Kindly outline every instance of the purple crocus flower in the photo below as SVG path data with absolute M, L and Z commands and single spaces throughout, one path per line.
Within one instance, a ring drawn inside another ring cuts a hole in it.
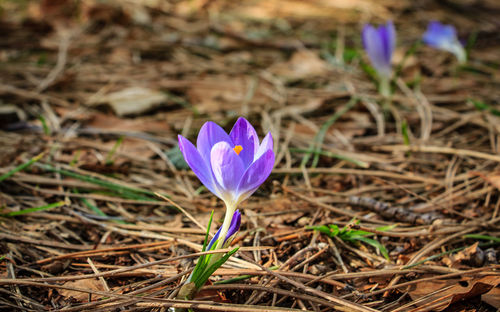
M 431 21 L 428 25 L 427 29 L 423 36 L 423 41 L 430 46 L 439 49 L 453 53 L 457 57 L 458 61 L 462 64 L 466 62 L 466 54 L 464 49 L 457 37 L 455 28 L 451 25 L 442 24 L 437 21 Z
M 229 239 L 238 232 L 239 229 L 241 224 L 241 214 L 238 209 L 236 210 L 233 215 L 229 228 L 223 243 L 223 247 L 226 243 L 230 242 Z M 221 226 L 209 243 L 207 248 L 206 249 L 206 250 L 210 250 L 213 245 L 218 239 L 219 238 L 222 227 Z
M 271 134 L 267 134 L 261 143 L 253 126 L 245 118 L 239 118 L 228 135 L 219 125 L 212 122 L 206 122 L 202 127 L 198 135 L 196 147 L 187 139 L 179 134 L 179 147 L 187 163 L 203 184 L 213 193 L 226 203 L 226 215 L 219 235 L 225 239 L 220 239 L 217 244 L 216 249 L 220 249 L 224 243 L 237 205 L 254 193 L 259 186 L 265 181 L 270 174 L 274 165 L 275 157 L 273 150 L 273 140 Z
M 392 22 L 388 21 L 386 25 L 380 25 L 377 29 L 368 23 L 363 27 L 362 34 L 362 39 L 364 47 L 373 66 L 376 70 L 378 74 L 382 79 L 389 80 L 392 74 L 391 61 L 393 52 L 395 48 L 396 34 L 394 26 Z
M 239 118 L 235 124 L 229 135 L 219 126 L 212 122 L 206 122 L 202 127 L 198 135 L 196 147 L 187 139 L 179 134 L 179 147 L 187 163 L 203 184 L 213 193 L 225 202 L 229 206 L 235 207 L 242 201 L 250 196 L 267 178 L 270 174 L 274 164 L 273 139 L 269 132 L 260 145 L 255 129 L 245 118 Z

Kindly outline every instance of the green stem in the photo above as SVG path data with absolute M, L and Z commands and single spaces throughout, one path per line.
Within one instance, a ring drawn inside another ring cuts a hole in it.
M 379 92 L 384 98 L 388 98 L 391 96 L 390 83 L 390 79 L 385 77 L 383 77 L 380 79 L 379 86 Z
M 0 182 L 10 177 L 19 171 L 26 169 L 34 163 L 40 160 L 45 154 L 45 152 L 43 152 L 38 155 L 34 157 L 27 162 L 20 165 L 6 173 L 1 176 L 0 177 Z
M 223 247 L 224 241 L 228 232 L 232 219 L 233 216 L 236 209 L 235 205 L 228 205 L 226 202 L 226 211 L 224 220 L 222 226 L 221 231 L 219 235 L 217 243 L 214 249 L 215 250 L 222 249 Z M 207 267 L 209 267 L 214 263 L 220 259 L 223 255 L 222 253 L 216 253 L 211 256 L 208 264 Z
M 462 45 L 458 42 L 457 42 L 453 45 L 452 49 L 453 55 L 454 53 L 460 65 L 462 65 L 466 64 L 467 60 L 467 55 L 465 50 Z
M 215 249 L 222 249 L 223 247 L 224 241 L 228 231 L 235 211 L 235 207 L 227 205 L 226 208 L 226 212 L 222 227 L 217 244 Z

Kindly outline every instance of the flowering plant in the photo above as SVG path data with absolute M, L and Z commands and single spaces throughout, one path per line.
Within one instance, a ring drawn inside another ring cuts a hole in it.
M 439 49 L 453 53 L 456 57 L 460 64 L 464 64 L 467 58 L 466 53 L 464 48 L 460 42 L 457 37 L 455 28 L 451 25 L 446 25 L 441 23 L 437 21 L 430 22 L 426 31 L 423 36 L 423 41 L 430 46 Z
M 269 132 L 260 143 L 254 127 L 246 119 L 239 117 L 229 134 L 216 124 L 212 122 L 206 122 L 199 131 L 196 147 L 187 139 L 179 135 L 179 147 L 187 163 L 205 187 L 224 202 L 226 207 L 226 214 L 222 225 L 207 247 L 205 239 L 203 251 L 221 249 L 228 246 L 234 236 L 239 229 L 241 221 L 241 214 L 236 208 L 244 200 L 251 196 L 270 174 L 274 165 L 275 157 L 273 150 L 273 139 Z M 220 252 L 200 257 L 196 267 L 187 282 L 194 282 L 196 290 L 202 286 L 213 272 L 228 259 L 236 249 L 223 256 Z
M 377 29 L 368 23 L 363 27 L 362 34 L 362 39 L 364 48 L 367 53 L 369 58 L 379 77 L 380 81 L 380 93 L 385 96 L 390 96 L 389 84 L 392 74 L 391 60 L 395 48 L 396 34 L 393 23 L 390 21 L 385 25 L 380 25 Z

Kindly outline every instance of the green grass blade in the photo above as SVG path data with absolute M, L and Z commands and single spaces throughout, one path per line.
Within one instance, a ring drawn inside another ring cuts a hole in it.
M 106 214 L 100 209 L 95 205 L 93 205 L 90 201 L 85 198 L 82 198 L 81 201 L 91 210 L 97 215 L 99 216 L 108 217 L 108 215 Z M 126 224 L 128 223 L 122 220 L 111 220 L 111 222 L 113 222 L 122 224 Z M 78 191 L 76 190 L 73 191 L 78 194 Z
M 413 264 L 407 265 L 401 268 L 402 270 L 407 269 L 409 269 L 424 263 L 441 257 L 445 255 L 457 252 L 462 250 L 466 248 L 467 247 L 460 247 L 451 250 L 434 255 L 431 256 L 424 259 Z
M 381 252 L 382 255 L 388 260 L 390 259 L 388 253 L 387 249 L 379 242 L 373 239 L 362 236 L 356 236 L 352 237 L 353 240 L 357 240 L 365 243 L 370 245 Z
M 213 218 L 214 211 L 212 209 L 208 224 L 207 229 L 207 231 L 204 240 L 202 248 L 202 252 L 204 252 L 205 251 L 208 244 L 209 231 L 210 231 L 211 226 Z
M 401 130 L 403 138 L 404 145 L 408 146 L 410 145 L 410 141 L 408 128 L 408 124 L 405 118 L 402 122 L 401 126 Z
M 76 164 L 77 164 L 80 157 L 81 151 L 79 150 L 78 149 L 75 153 L 75 154 L 72 160 L 70 161 L 69 166 L 72 167 L 76 166 Z
M 376 230 L 379 231 L 389 231 L 397 227 L 397 224 L 392 224 L 394 225 L 389 225 L 377 227 Z
M 42 115 L 40 115 L 38 119 L 41 121 L 43 129 L 45 135 L 49 136 L 51 133 L 51 131 L 48 125 L 44 116 Z
M 82 200 L 83 204 L 89 208 L 91 210 L 97 215 L 103 217 L 109 217 L 108 215 L 103 212 L 102 211 L 100 208 L 93 204 L 85 198 L 82 198 Z M 122 220 L 110 220 L 111 222 L 123 224 L 130 224 Z
M 358 101 L 357 97 L 353 96 L 345 105 L 325 122 L 320 129 L 318 133 L 315 137 L 314 142 L 311 144 L 307 154 L 302 158 L 301 166 L 306 166 L 309 161 L 310 157 L 314 154 L 314 158 L 312 163 L 312 167 L 316 167 L 319 160 L 319 154 L 318 154 L 321 150 L 321 145 L 322 145 L 327 132 L 330 127 L 343 115 L 352 108 L 353 108 Z
M 205 190 L 207 190 L 205 186 L 203 186 L 203 185 L 199 187 L 195 190 L 194 195 L 198 195 Z
M 487 104 L 482 101 L 473 99 L 469 99 L 469 100 L 475 107 L 477 109 L 480 111 L 486 111 L 496 116 L 500 116 L 500 111 L 491 106 Z
M 10 177 L 16 173 L 25 169 L 32 165 L 34 163 L 38 161 L 43 157 L 45 153 L 43 152 L 38 155 L 32 158 L 28 161 L 18 166 L 6 173 L 1 176 L 0 177 L 0 182 Z
M 376 235 L 373 233 L 360 230 L 349 230 L 345 232 L 344 232 L 342 236 L 340 237 L 343 239 L 350 239 L 357 236 L 365 236 Z
M 112 159 L 117 150 L 122 143 L 124 138 L 124 136 L 120 136 L 115 143 L 112 148 L 108 153 L 105 161 L 106 165 L 110 165 L 113 164 L 113 160 Z
M 206 282 L 211 275 L 228 260 L 230 256 L 234 254 L 240 248 L 238 247 L 235 248 L 227 253 L 220 259 L 214 263 L 207 269 L 203 272 L 203 273 L 198 279 L 194 281 L 195 284 L 198 289 L 202 287 Z
M 82 181 L 88 182 L 108 189 L 113 191 L 121 196 L 131 199 L 140 200 L 156 201 L 154 192 L 142 189 L 129 187 L 110 182 L 96 178 L 91 176 L 87 176 L 70 171 L 67 170 L 54 168 L 53 166 L 44 164 L 37 164 L 37 166 L 45 170 L 52 172 L 56 172 L 66 176 L 72 177 Z
M 8 213 L 2 214 L 1 215 L 5 217 L 9 217 L 23 215 L 28 213 L 46 210 L 62 206 L 66 204 L 66 202 L 62 201 L 58 201 L 60 202 L 57 202 L 42 206 L 30 208 L 18 211 L 13 211 Z
M 482 240 L 490 240 L 494 242 L 500 242 L 500 237 L 495 237 L 486 235 L 472 234 L 471 234 L 464 235 L 464 238 L 468 238 Z
M 84 204 L 97 215 L 107 217 L 107 215 L 100 209 L 96 206 L 91 203 L 85 198 L 83 198 L 81 199 Z
M 90 201 L 85 198 L 82 198 L 81 201 L 91 210 L 97 215 L 99 216 L 108 217 L 103 211 L 96 206 L 91 203 Z M 79 194 L 79 191 L 77 189 L 73 189 L 73 193 L 78 194 Z
M 229 284 L 237 282 L 248 279 L 253 277 L 253 275 L 242 275 L 240 276 L 223 280 L 217 281 L 213 283 L 214 285 Z
M 363 242 L 370 245 L 380 251 L 383 256 L 389 261 L 389 257 L 387 249 L 380 243 L 377 240 L 366 237 L 368 236 L 372 236 L 376 234 L 370 232 L 359 230 L 353 230 L 347 226 L 346 226 L 341 229 L 336 225 L 332 224 L 328 226 L 327 225 L 313 226 L 307 226 L 306 229 L 318 231 L 332 238 L 336 236 L 340 238 L 341 240 L 349 242 L 354 242 L 358 241 Z M 379 231 L 380 230 L 391 229 L 397 226 L 395 225 L 380 227 Z M 356 224 L 359 222 L 355 222 Z
M 206 268 L 206 266 L 212 255 L 213 254 L 208 254 L 210 255 L 201 255 L 191 275 L 190 280 L 196 280 L 201 273 L 199 272 L 203 272 Z M 206 251 L 206 248 L 208 244 L 209 233 L 211 226 L 213 218 L 214 211 L 212 210 L 209 220 L 207 228 L 207 231 L 204 240 L 202 248 L 202 252 Z
M 319 226 L 307 226 L 306 229 L 319 231 L 319 232 L 324 234 L 332 238 L 335 236 L 337 236 L 339 232 L 339 230 L 338 226 L 334 225 L 327 226 L 325 225 L 321 225 Z
M 95 194 L 113 197 L 119 197 L 127 199 L 138 200 L 151 201 L 155 201 L 155 199 L 135 193 L 124 191 L 104 190 L 102 191 L 94 191 L 91 193 Z

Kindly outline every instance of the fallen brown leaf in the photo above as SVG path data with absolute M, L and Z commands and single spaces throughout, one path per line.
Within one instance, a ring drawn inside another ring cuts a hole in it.
M 484 294 L 488 292 L 493 288 L 500 284 L 500 276 L 487 276 L 475 281 L 470 287 L 471 283 L 468 287 L 463 287 L 459 285 L 455 286 L 457 292 L 453 296 L 451 302 L 448 304 L 450 305 L 461 300 L 467 299 Z
M 421 306 L 433 306 L 433 311 L 441 311 L 453 304 L 459 301 L 468 299 L 485 294 L 495 287 L 500 284 L 500 276 L 486 276 L 481 278 L 446 280 L 447 281 L 439 280 L 419 283 L 411 287 L 409 293 L 412 299 L 416 301 L 416 305 Z M 417 300 L 425 296 L 428 296 L 423 300 Z
M 104 287 L 100 281 L 93 279 L 81 279 L 83 280 L 70 281 L 63 284 L 63 286 L 74 288 L 78 288 L 83 289 L 94 291 L 103 291 Z M 61 296 L 68 298 L 71 297 L 80 302 L 86 301 L 88 298 L 88 293 L 75 290 L 63 289 L 58 290 Z
M 497 287 L 490 290 L 490 291 L 485 294 L 484 293 L 481 297 L 482 301 L 483 301 L 492 306 L 496 309 L 500 309 L 500 288 Z
M 103 95 L 96 95 L 89 99 L 88 104 L 93 106 L 104 103 L 108 103 L 118 116 L 135 115 L 143 113 L 166 102 L 168 99 L 167 95 L 159 91 L 141 87 L 131 87 L 118 91 Z
M 130 119 L 124 119 L 108 114 L 97 113 L 93 115 L 92 120 L 87 123 L 87 126 L 95 128 L 118 131 L 135 131 L 139 132 L 160 133 L 166 133 L 170 131 L 170 126 L 166 122 L 147 117 L 138 118 Z
M 205 85 L 201 87 L 194 86 L 187 91 L 187 95 L 190 103 L 192 103 L 200 113 L 211 113 L 237 109 L 240 108 L 247 95 L 249 87 L 249 81 L 244 77 L 234 77 L 223 75 L 218 75 L 200 80 L 199 83 Z M 265 101 L 265 97 L 261 94 L 257 88 L 251 99 L 253 103 Z
M 277 75 L 289 80 L 299 80 L 324 75 L 329 72 L 329 65 L 319 57 L 316 53 L 305 50 L 295 52 L 290 60 L 284 63 L 277 64 L 271 67 L 270 71 Z
M 477 254 L 482 251 L 478 248 L 479 242 L 477 242 L 463 250 L 444 258 L 443 257 L 443 262 L 450 267 L 454 268 L 458 268 L 462 266 L 463 262 L 468 262 L 472 260 L 476 255 Z

